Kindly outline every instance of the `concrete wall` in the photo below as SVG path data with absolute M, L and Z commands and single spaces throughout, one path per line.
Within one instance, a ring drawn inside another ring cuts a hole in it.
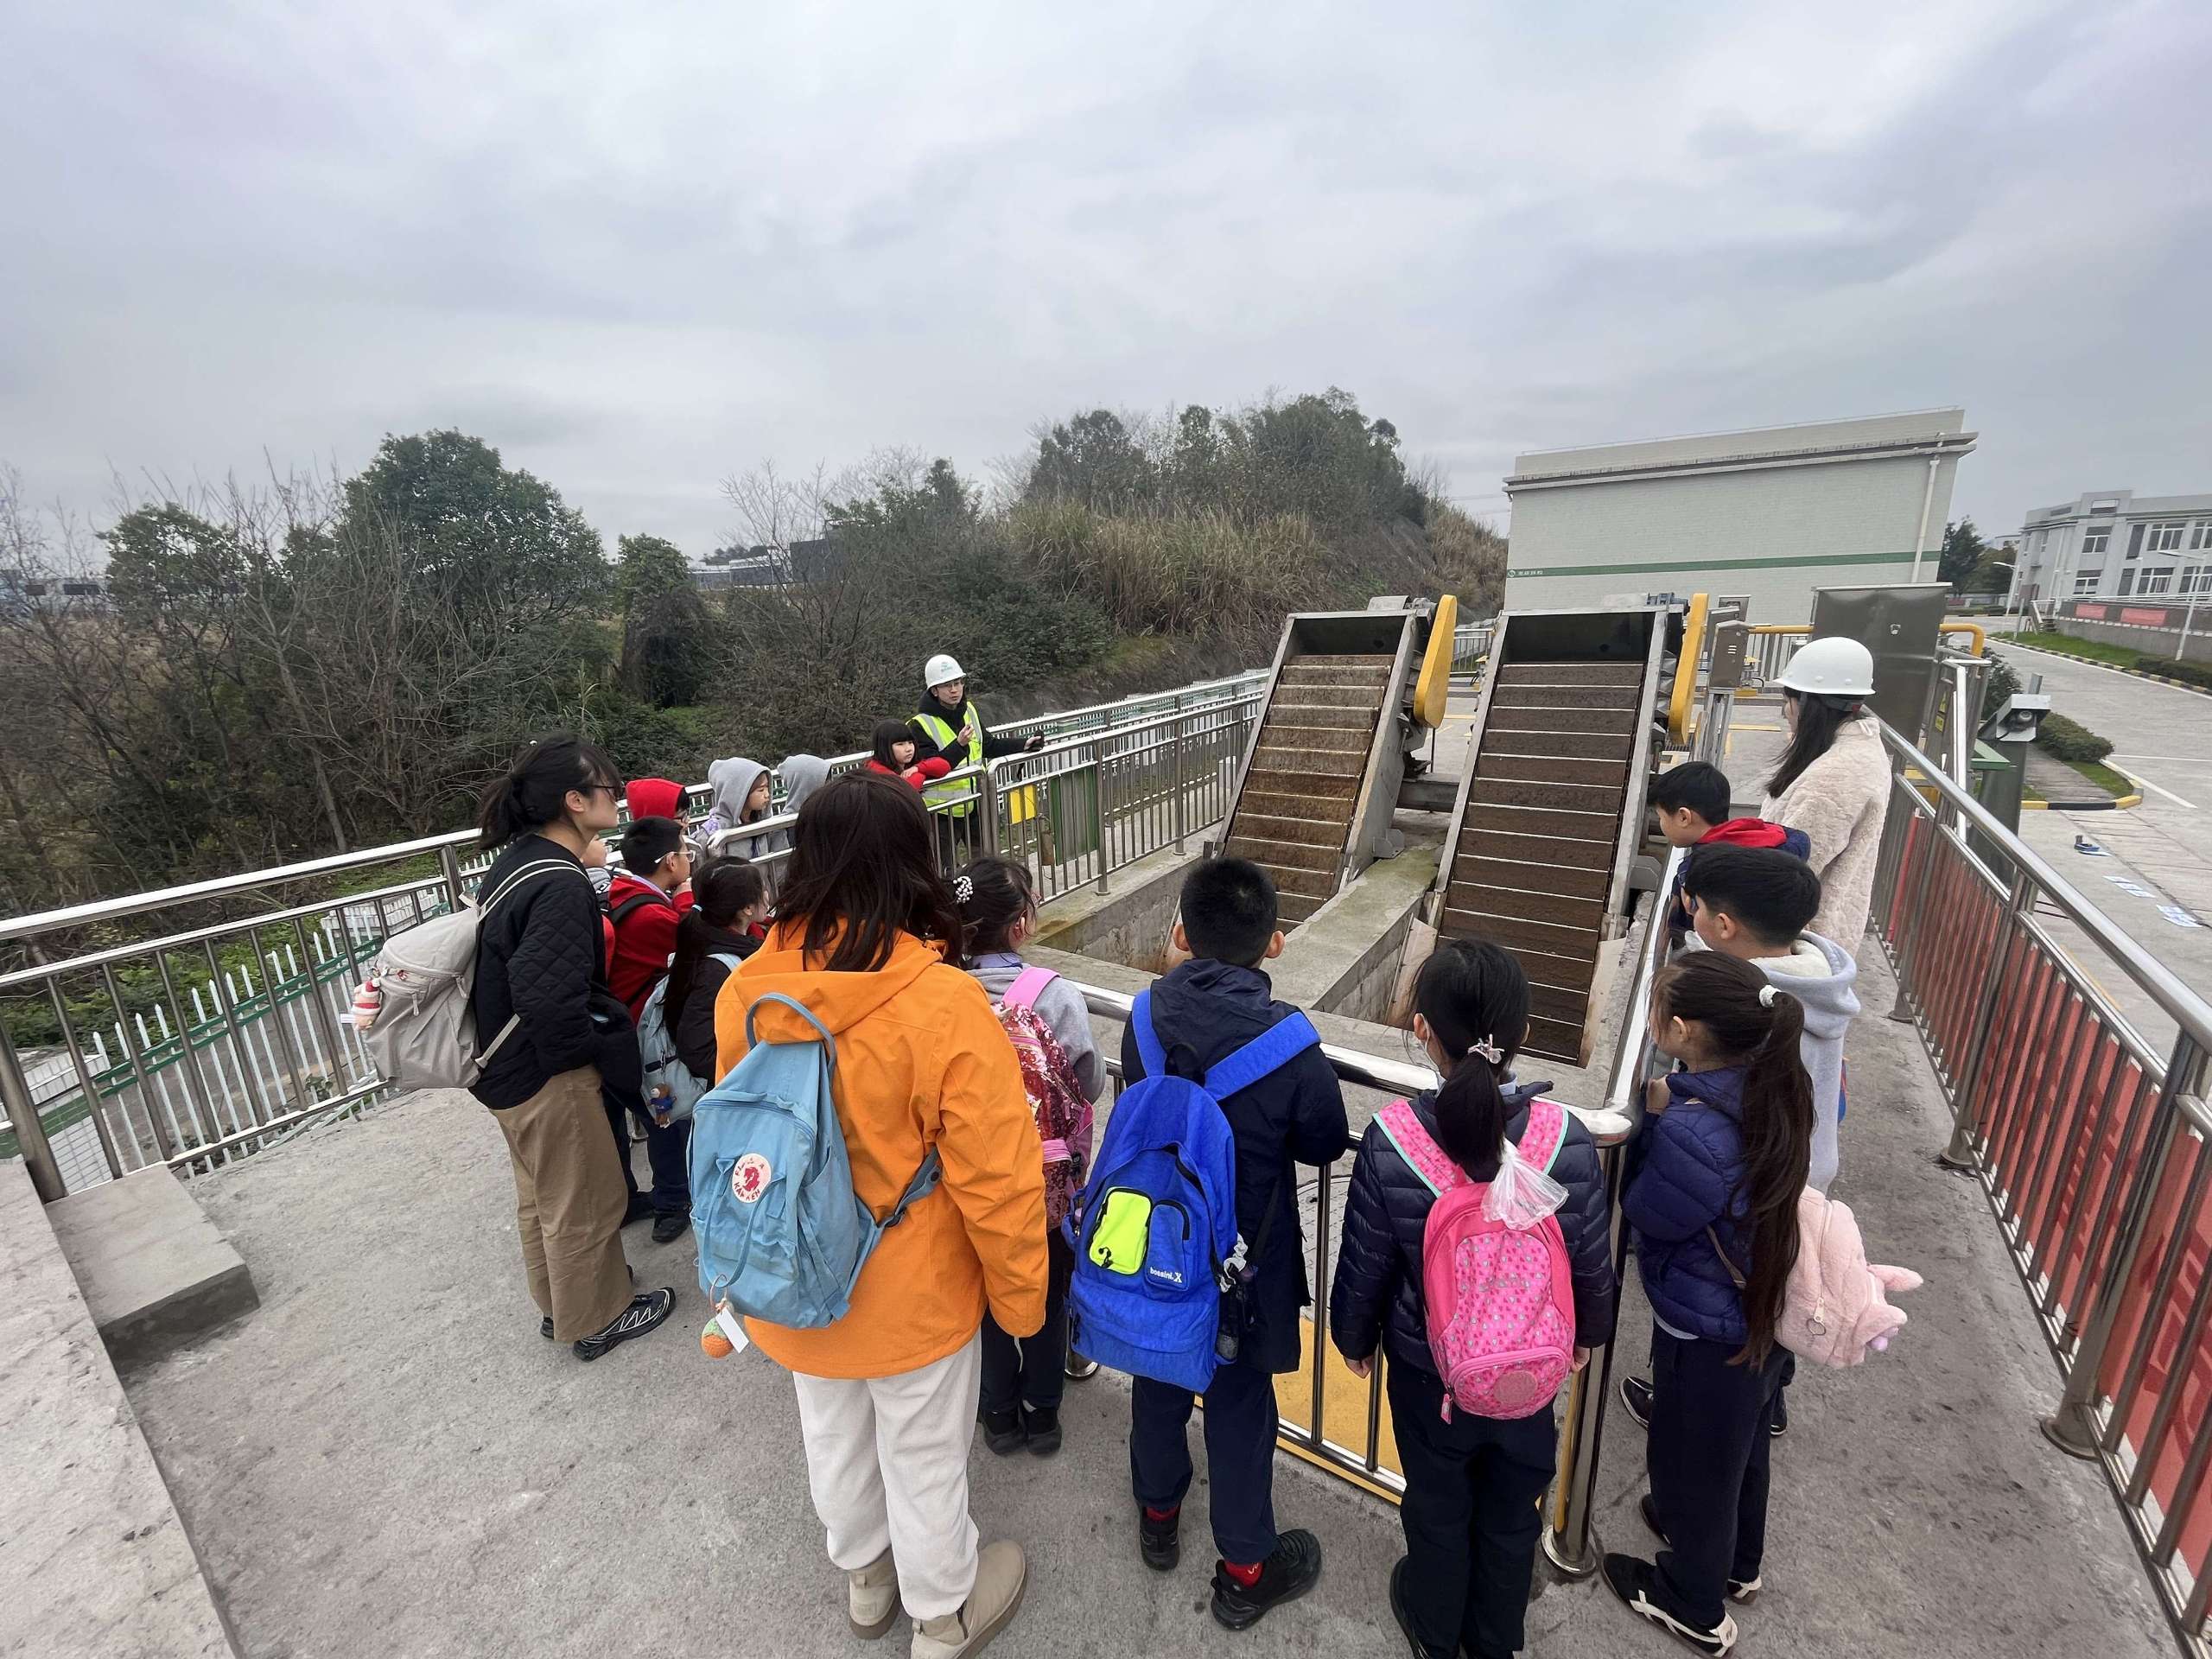
M 1370 1022 L 1385 1022 L 1412 923 L 1439 868 L 1440 848 L 1433 844 L 1410 848 L 1396 858 L 1376 861 L 1288 937 L 1283 955 L 1268 968 L 1279 999 L 1300 1007 Z
M 20 1160 L 0 1163 L 0 1419 L 9 1440 L 0 1493 L 0 1650 L 49 1659 L 118 1659 L 121 1656 L 176 1656 L 180 1659 L 228 1659 L 235 1651 L 226 1624 L 61 1247 Z
M 1185 854 L 1162 849 L 1109 876 L 1109 893 L 1101 895 L 1089 884 L 1053 899 L 1041 906 L 1035 943 L 1057 950 L 1156 970 L 1166 950 L 1177 912 L 1182 880 L 1208 837 L 1218 835 L 1215 828 L 1188 836 Z
M 1929 472 L 1925 455 L 1888 454 L 1862 459 L 1814 460 L 1818 447 L 1918 441 L 1958 433 L 1961 415 L 1953 410 L 1912 416 L 1590 448 L 1521 457 L 1508 487 L 1513 499 L 1507 609 L 1586 607 L 1620 595 L 1687 598 L 1693 591 L 1750 594 L 1754 622 L 1805 621 L 1815 587 L 1898 583 L 1909 581 Z M 1708 470 L 1662 476 L 1590 477 L 1554 486 L 1539 482 L 1547 474 L 1660 467 L 1740 465 L 1765 448 L 1774 458 L 1740 470 Z M 1927 503 L 1927 576 L 1949 511 L 1956 453 L 1939 461 L 1933 499 Z
M 2058 631 L 2074 638 L 2121 645 L 2150 656 L 2171 658 L 2182 637 L 2178 629 L 2157 628 L 2065 617 L 2057 620 Z M 2198 605 L 2198 626 L 2191 632 L 2183 653 L 2183 659 L 2194 663 L 2212 664 L 2212 601 Z

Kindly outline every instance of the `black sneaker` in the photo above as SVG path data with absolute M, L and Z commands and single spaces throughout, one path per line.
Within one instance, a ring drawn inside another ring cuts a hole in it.
M 1624 1376 L 1618 1386 L 1619 1395 L 1631 1419 L 1642 1428 L 1649 1430 L 1654 1389 L 1650 1382 L 1643 1378 Z
M 1770 1438 L 1781 1438 L 1789 1427 L 1787 1401 L 1789 1390 L 1785 1388 L 1777 1391 L 1769 1427 Z
M 1651 1562 L 1626 1554 L 1606 1554 L 1601 1571 L 1607 1586 L 1630 1611 L 1668 1633 L 1695 1651 L 1721 1657 L 1732 1652 L 1738 1634 L 1733 1618 L 1725 1612 L 1719 1625 L 1707 1629 L 1693 1624 L 1669 1611 L 1656 1597 L 1656 1569 Z
M 664 1244 L 671 1243 L 679 1238 L 690 1224 L 689 1215 L 681 1211 L 657 1215 L 651 1236 L 655 1243 Z
M 674 1302 L 673 1287 L 664 1288 L 636 1296 L 617 1319 L 600 1332 L 575 1342 L 572 1346 L 579 1359 L 588 1362 L 596 1360 L 622 1343 L 651 1332 L 671 1317 Z
M 1391 1611 L 1407 1642 L 1414 1659 L 1458 1659 L 1457 1652 L 1439 1656 L 1421 1641 L 1412 1627 L 1403 1599 L 1402 1580 L 1409 1566 L 1409 1558 L 1402 1557 L 1393 1567 L 1389 1580 L 1389 1599 Z
M 1179 1510 L 1163 1519 L 1154 1521 L 1141 1504 L 1139 1509 L 1140 1546 L 1141 1555 L 1147 1567 L 1160 1572 L 1173 1571 L 1179 1563 Z
M 1248 1629 L 1274 1608 L 1306 1594 L 1319 1581 L 1323 1557 L 1318 1539 L 1309 1530 L 1295 1529 L 1280 1534 L 1275 1548 L 1262 1565 L 1258 1580 L 1248 1589 L 1239 1585 L 1227 1573 L 1225 1564 L 1217 1563 L 1213 1582 L 1212 1612 L 1217 1622 L 1231 1630 Z
M 987 1445 L 993 1452 L 1001 1456 L 1008 1455 L 1021 1446 L 1025 1441 L 1019 1408 L 982 1413 L 982 1420 Z
M 639 1221 L 652 1217 L 657 1214 L 649 1194 L 633 1192 L 629 1196 L 621 1226 L 626 1227 Z
M 1041 1457 L 1052 1455 L 1059 1450 L 1064 1440 L 1058 1408 L 1024 1408 L 1022 1412 L 1022 1427 L 1029 1451 L 1034 1455 Z
M 1750 1605 L 1755 1602 L 1763 1587 L 1763 1577 L 1756 1576 L 1747 1580 L 1728 1580 L 1725 1585 L 1727 1599 L 1738 1605 Z M 1639 1501 L 1639 1512 L 1648 1529 L 1661 1544 L 1672 1547 L 1659 1521 L 1654 1499 L 1648 1492 Z
M 554 1337 L 555 1332 L 554 1320 L 550 1315 L 546 1315 L 541 1320 L 540 1332 L 541 1337 L 550 1341 Z

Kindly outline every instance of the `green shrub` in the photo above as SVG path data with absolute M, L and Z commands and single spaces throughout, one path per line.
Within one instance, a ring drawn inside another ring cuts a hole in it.
M 2134 665 L 2140 671 L 2182 681 L 2193 685 L 2212 690 L 2212 665 L 2150 656 L 2138 656 Z
M 2113 751 L 2113 741 L 2098 736 L 2067 716 L 2053 714 L 2046 716 L 2037 734 L 2037 744 L 2058 760 L 2078 765 L 2101 762 Z

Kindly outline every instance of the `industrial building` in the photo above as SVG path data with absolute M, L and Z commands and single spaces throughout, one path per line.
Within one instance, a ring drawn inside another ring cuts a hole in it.
M 2088 492 L 2069 502 L 2026 513 L 2014 580 L 2017 601 L 2041 607 L 2077 598 L 2158 598 L 2177 600 L 2212 595 L 2212 494 L 2146 497 L 2120 489 Z
M 1975 447 L 1960 408 L 1523 454 L 1504 484 L 1513 508 L 1505 602 L 1508 610 L 1676 601 L 1696 591 L 1748 598 L 1752 620 L 1789 623 L 1808 619 L 1815 588 L 1899 583 L 1933 578 L 1959 460 Z

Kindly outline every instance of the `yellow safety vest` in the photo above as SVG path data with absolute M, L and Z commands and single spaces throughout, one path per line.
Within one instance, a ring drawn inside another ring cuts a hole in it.
M 957 750 L 959 733 L 938 715 L 919 712 L 912 720 L 956 769 L 983 764 L 982 732 L 984 728 L 979 711 L 972 702 L 968 706 L 974 722 L 964 759 Z M 970 780 L 932 784 L 924 790 L 925 801 L 933 808 L 944 807 L 947 817 L 965 817 L 973 810 L 976 788 Z

